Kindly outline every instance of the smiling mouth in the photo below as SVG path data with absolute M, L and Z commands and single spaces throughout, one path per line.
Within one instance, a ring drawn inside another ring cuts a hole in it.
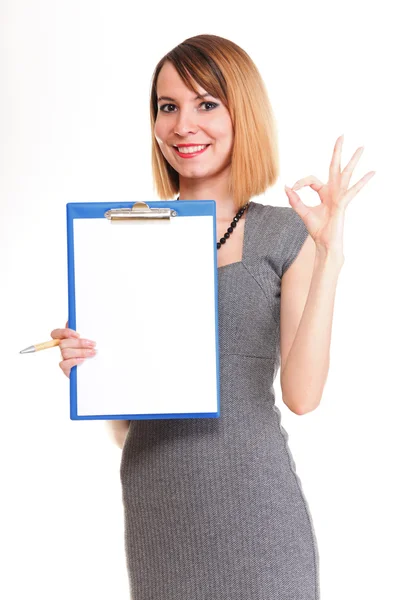
M 204 152 L 211 144 L 208 144 L 204 145 L 196 145 L 184 147 L 179 147 L 173 146 L 174 151 L 181 157 L 186 158 L 192 157 L 200 154 Z

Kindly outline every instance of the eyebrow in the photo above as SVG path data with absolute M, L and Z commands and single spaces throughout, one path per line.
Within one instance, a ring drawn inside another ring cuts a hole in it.
M 165 100 L 166 101 L 170 101 L 175 102 L 175 99 L 174 99 L 170 97 L 162 96 L 158 98 L 158 102 Z M 205 93 L 206 94 L 198 95 L 192 100 L 194 100 L 201 99 L 206 97 L 209 96 L 211 97 L 211 94 Z

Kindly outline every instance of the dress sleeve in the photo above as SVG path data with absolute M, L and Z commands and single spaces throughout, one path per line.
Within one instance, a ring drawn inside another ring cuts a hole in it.
M 284 240 L 284 257 L 281 276 L 283 276 L 286 271 L 294 261 L 298 255 L 309 233 L 306 226 L 301 218 L 292 207 L 284 207 L 285 215 L 285 226 L 282 233 Z

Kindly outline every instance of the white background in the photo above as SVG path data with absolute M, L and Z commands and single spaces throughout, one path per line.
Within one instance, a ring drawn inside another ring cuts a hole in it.
M 149 100 L 151 74 L 160 57 L 188 37 L 209 32 L 232 39 L 250 54 L 262 74 L 279 124 L 281 172 L 277 185 L 255 201 L 289 206 L 283 186 L 311 174 L 326 182 L 334 142 L 344 132 L 342 169 L 359 146 L 365 147 L 350 186 L 372 169 L 377 174 L 351 202 L 346 212 L 344 258 L 336 293 L 329 375 L 319 409 L 300 417 L 290 412 L 281 400 L 278 374 L 275 384 L 277 403 L 314 520 L 320 551 L 321 594 L 323 600 L 392 599 L 400 597 L 398 574 L 399 506 L 398 481 L 399 365 L 399 188 L 398 184 L 399 144 L 398 30 L 394 2 L 281 2 L 277 3 L 141 2 L 71 0 L 1 1 L 1 61 L 0 86 L 1 120 L 0 236 L 2 341 L 1 348 L 1 532 L 2 572 L 0 594 L 3 599 L 39 598 L 43 600 L 127 600 L 129 596 L 123 541 L 123 518 L 119 472 L 121 450 L 111 443 L 104 421 L 71 422 L 69 418 L 69 382 L 58 367 L 60 356 L 58 348 L 21 356 L 21 348 L 50 339 L 50 330 L 64 326 L 67 316 L 66 202 L 158 200 L 152 185 L 150 157 Z M 301 199 L 312 206 L 319 203 L 318 195 L 308 187 L 300 191 Z

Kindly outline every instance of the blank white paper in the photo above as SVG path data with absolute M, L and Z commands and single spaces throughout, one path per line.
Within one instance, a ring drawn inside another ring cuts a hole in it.
M 179 216 L 164 220 L 144 220 L 110 221 L 105 218 L 73 218 L 76 328 L 82 337 L 97 341 L 97 355 L 77 367 L 77 416 L 100 415 L 119 415 L 217 412 L 216 306 L 214 256 L 213 216 Z

